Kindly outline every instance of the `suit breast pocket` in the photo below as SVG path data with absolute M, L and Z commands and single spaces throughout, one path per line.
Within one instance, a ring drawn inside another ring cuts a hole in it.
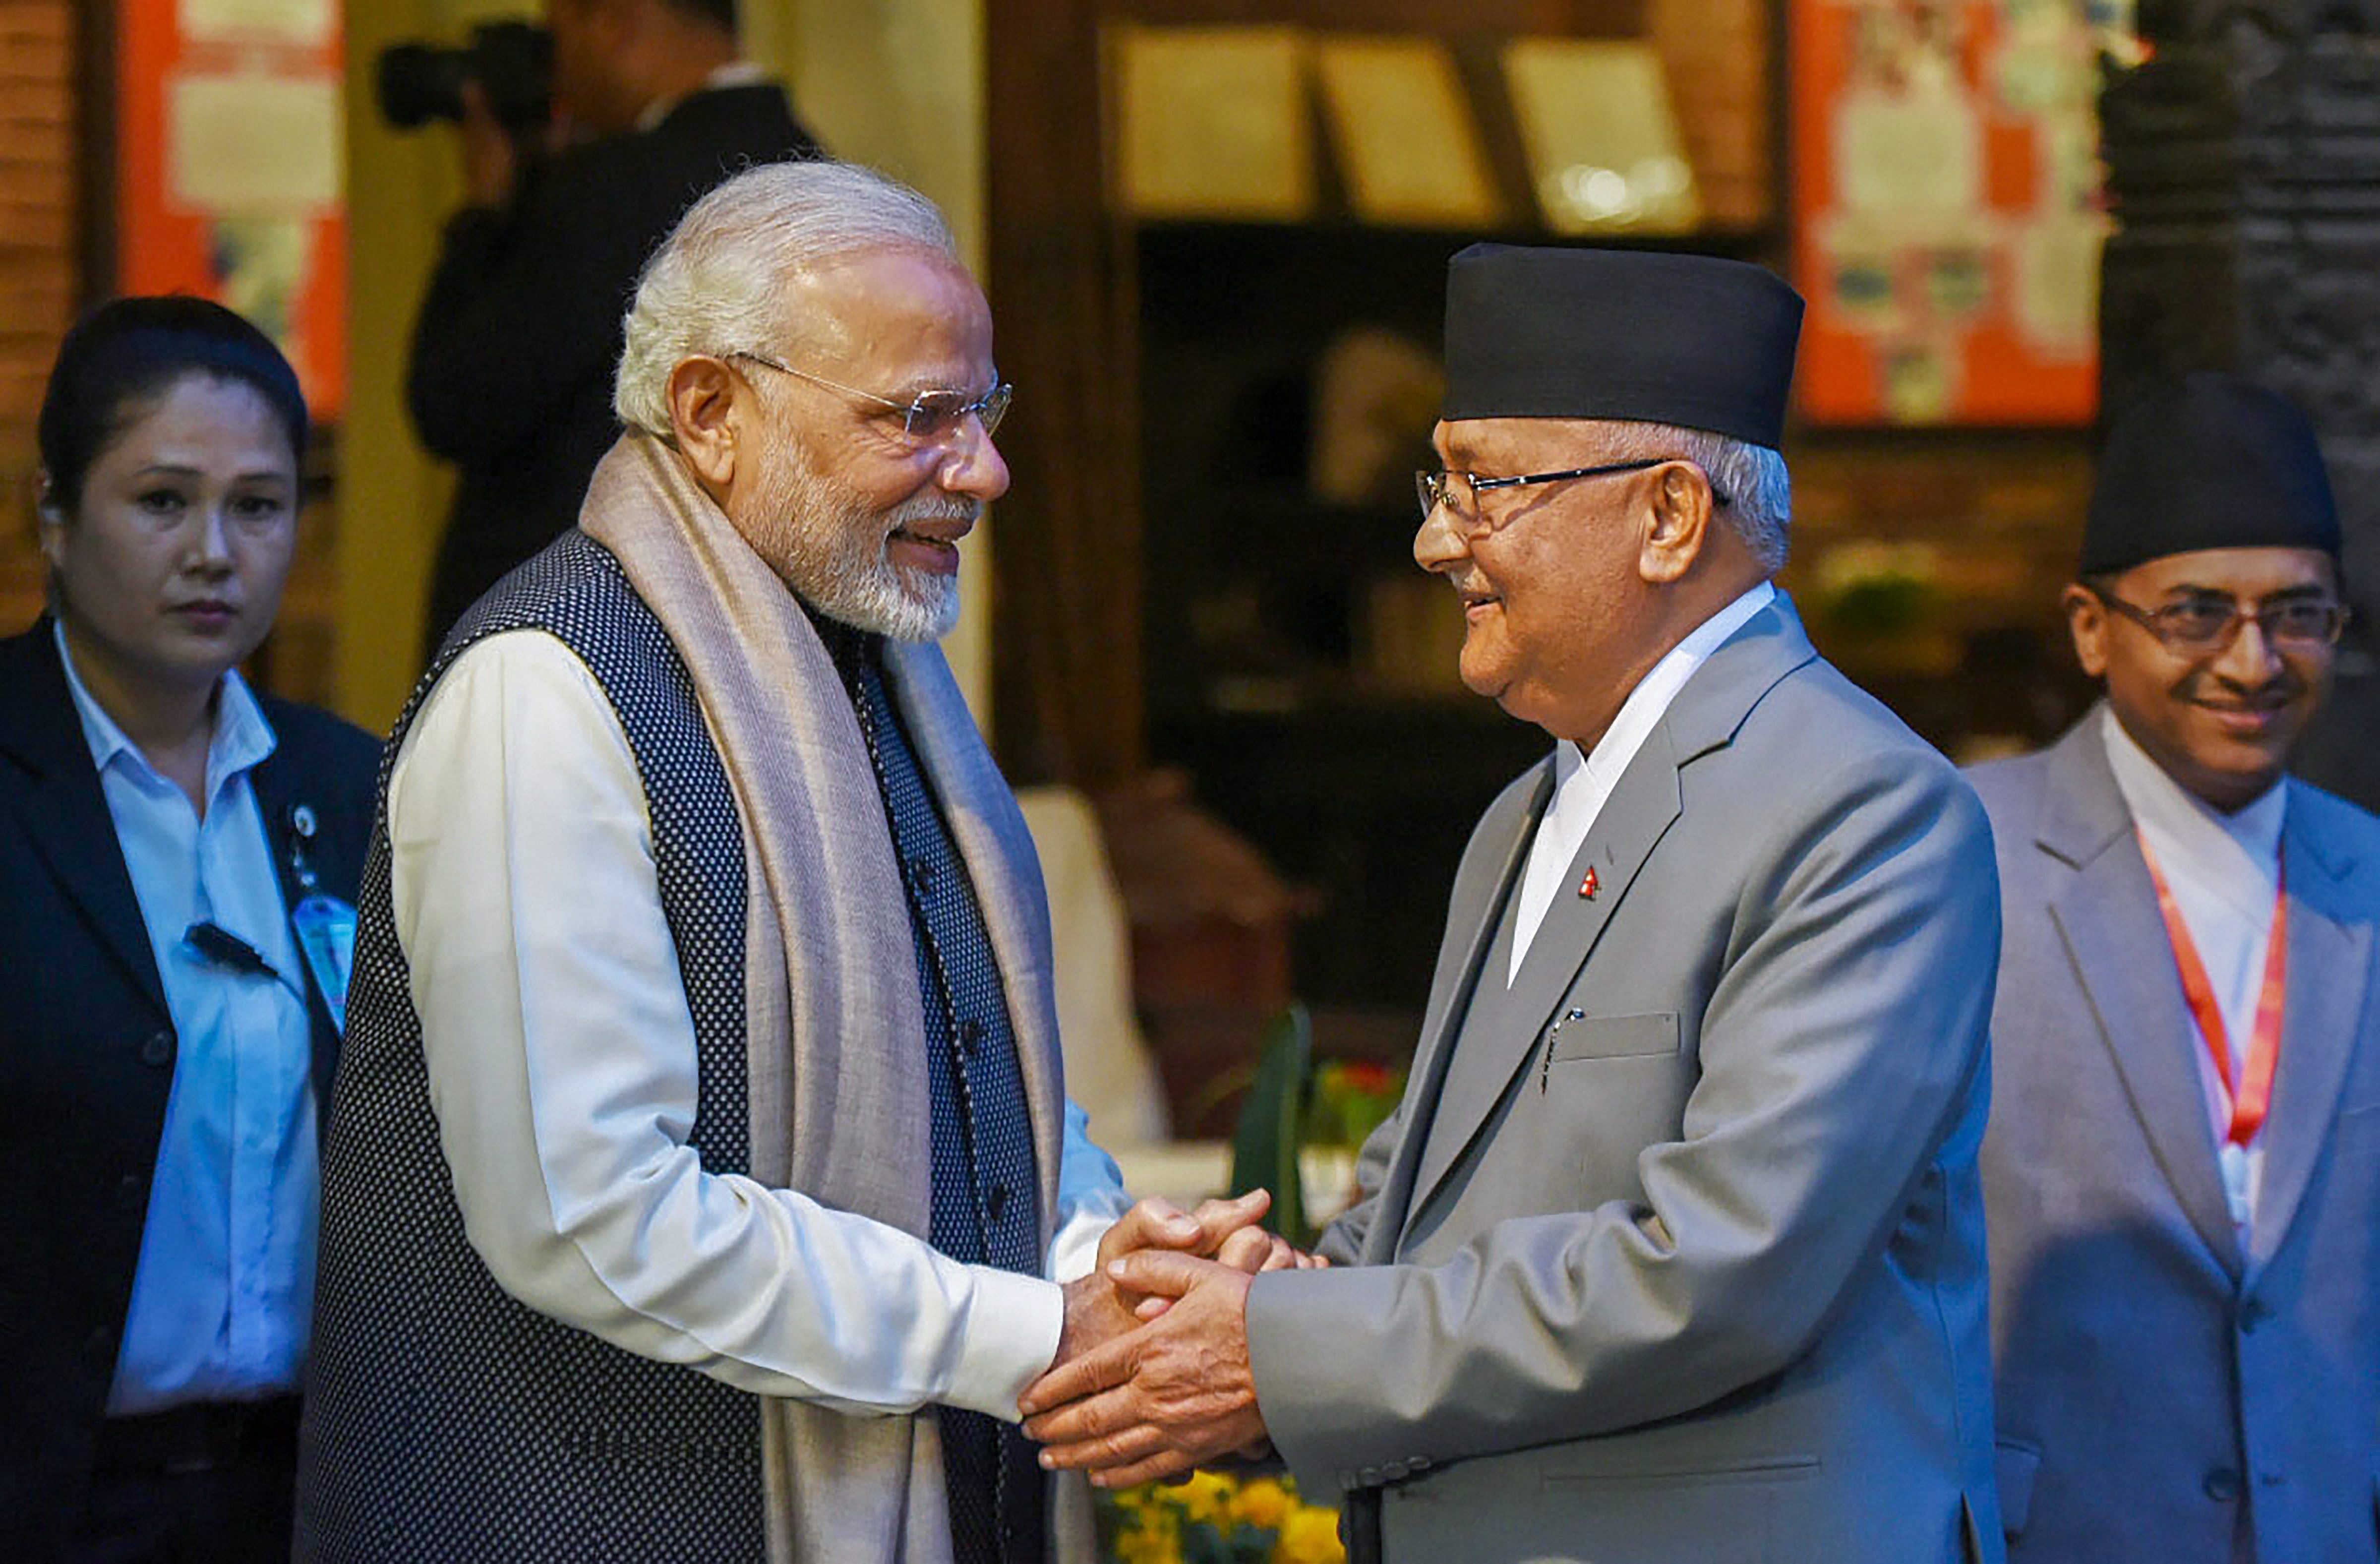
M 1616 1016 L 1588 1016 L 1572 1009 L 1548 1029 L 1547 1060 L 1548 1066 L 1572 1061 L 1673 1056 L 1680 1050 L 1680 1017 L 1674 1012 Z
M 1642 1198 L 1637 1160 L 1645 1146 L 1680 1137 L 1683 1105 L 1694 1084 L 1679 1014 L 1670 1012 L 1590 1017 L 1566 1010 L 1542 1034 L 1535 1087 L 1518 1096 L 1516 1111 L 1526 1116 L 1526 1167 L 1512 1171 L 1512 1192 L 1534 1211 L 1576 1210 L 1610 1199 Z

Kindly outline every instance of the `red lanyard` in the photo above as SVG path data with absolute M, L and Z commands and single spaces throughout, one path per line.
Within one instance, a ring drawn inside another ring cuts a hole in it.
M 2141 845 L 2172 947 L 2188 1004 L 2206 1044 L 2217 1075 L 2233 1105 L 2228 1141 L 2244 1147 L 2253 1139 L 2267 1117 L 2282 1029 L 2287 942 L 2285 868 L 2279 874 L 2265 965 L 2243 1077 L 2235 1074 L 2226 1024 L 2205 968 L 2143 833 Z

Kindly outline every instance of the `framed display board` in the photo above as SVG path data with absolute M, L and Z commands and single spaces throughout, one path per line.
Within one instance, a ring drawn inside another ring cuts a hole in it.
M 1802 413 L 1815 423 L 2079 426 L 2096 414 L 2097 263 L 2106 228 L 2097 152 L 2096 57 L 2107 20 L 2073 0 L 1788 0 L 1794 275 L 1809 302 L 1797 379 Z
M 112 277 L 95 279 L 106 292 L 197 294 L 224 302 L 274 336 L 297 367 L 316 418 L 335 421 L 346 403 L 346 307 L 340 9 L 337 0 L 113 0 L 113 190 Z

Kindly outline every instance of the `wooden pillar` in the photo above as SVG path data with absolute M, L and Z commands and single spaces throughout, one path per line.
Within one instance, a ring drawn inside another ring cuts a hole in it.
M 2117 229 L 2105 252 L 2101 308 L 2103 407 L 2113 411 L 2140 380 L 2203 369 L 2233 370 L 2292 396 L 2311 415 L 2321 438 L 2344 523 L 2349 595 L 2360 620 L 2341 651 L 2332 705 L 2301 752 L 2299 769 L 2313 782 L 2380 808 L 2380 0 L 2313 5 L 2290 0 L 2143 0 L 2137 19 L 2151 59 L 2111 81 L 2102 99 L 2103 130 Z
M 999 752 L 1012 779 L 1103 787 L 1134 774 L 1143 763 L 1138 392 L 1133 346 L 1135 309 L 1129 237 L 1108 213 L 1102 176 L 1099 17 L 1091 0 L 988 0 L 986 112 L 993 127 L 988 170 L 988 273 L 1003 373 L 1018 387 L 1018 403 L 1000 438 L 1014 477 L 995 530 L 994 702 Z
M 112 147 L 111 94 L 104 79 L 111 8 L 57 0 L 0 0 L 0 634 L 13 634 L 30 624 L 42 606 L 46 573 L 36 547 L 33 516 L 36 418 L 56 348 L 77 309 L 89 300 L 100 266 L 93 260 L 91 214 L 111 187 L 87 175 L 104 169 Z M 102 128 L 111 135 L 93 151 L 83 151 L 82 140 Z

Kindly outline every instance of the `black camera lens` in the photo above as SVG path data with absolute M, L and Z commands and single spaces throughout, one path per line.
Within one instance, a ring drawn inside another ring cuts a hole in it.
M 376 79 L 378 103 L 384 120 L 397 129 L 414 129 L 439 118 L 458 120 L 462 113 L 461 91 L 465 50 L 417 42 L 401 42 L 385 48 L 377 60 Z
M 479 82 L 498 122 L 516 132 L 533 131 L 546 125 L 552 114 L 552 44 L 550 31 L 516 20 L 480 25 L 464 46 L 448 46 L 421 42 L 399 42 L 383 50 L 376 64 L 377 100 L 383 118 L 395 128 L 411 129 L 436 120 L 459 121 L 463 114 L 463 88 L 466 81 Z

